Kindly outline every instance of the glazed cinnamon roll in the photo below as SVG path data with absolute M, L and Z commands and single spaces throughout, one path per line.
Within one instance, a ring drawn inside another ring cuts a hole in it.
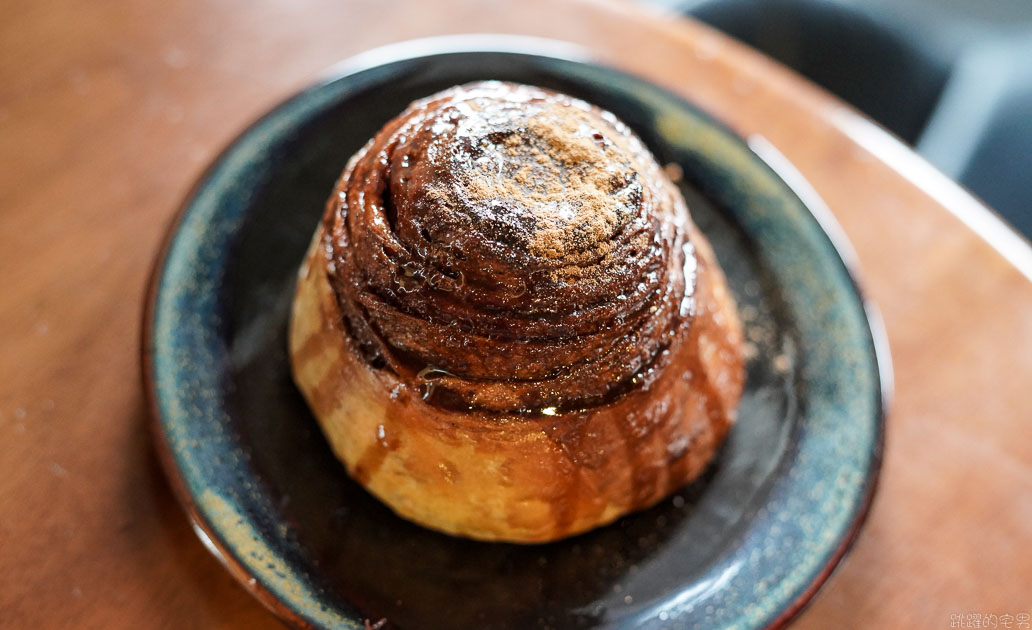
M 453 88 L 417 102 L 387 124 L 348 163 L 331 196 L 300 273 L 291 322 L 290 349 L 295 378 L 335 452 L 352 477 L 403 517 L 447 533 L 488 540 L 539 542 L 576 534 L 658 501 L 702 472 L 731 426 L 742 387 L 741 330 L 725 281 L 707 241 L 691 221 L 684 200 L 639 139 L 610 113 L 563 94 L 528 86 L 486 81 Z

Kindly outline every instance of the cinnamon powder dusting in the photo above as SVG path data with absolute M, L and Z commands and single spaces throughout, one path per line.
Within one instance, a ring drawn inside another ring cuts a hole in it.
M 559 261 L 572 253 L 590 250 L 596 255 L 605 255 L 611 250 L 613 238 L 632 216 L 641 188 L 624 147 L 614 141 L 619 135 L 609 130 L 600 130 L 579 110 L 544 104 L 517 125 L 495 134 L 496 142 L 484 138 L 478 157 L 459 171 L 459 183 L 469 204 L 488 208 L 499 207 L 528 220 L 516 222 L 527 225 L 526 246 L 532 256 Z

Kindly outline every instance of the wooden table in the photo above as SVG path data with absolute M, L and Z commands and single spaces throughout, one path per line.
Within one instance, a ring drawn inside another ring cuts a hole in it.
M 793 161 L 832 208 L 859 253 L 870 294 L 881 305 L 895 362 L 896 390 L 881 484 L 868 523 L 851 555 L 798 623 L 801 628 L 949 628 L 951 615 L 1032 613 L 1032 250 L 980 204 L 855 112 L 782 67 L 706 28 L 634 5 L 607 1 L 418 2 L 325 0 L 149 3 L 135 0 L 89 3 L 7 2 L 0 25 L 0 372 L 0 628 L 274 628 L 279 623 L 229 577 L 199 543 L 164 482 L 149 444 L 138 367 L 142 297 L 156 248 L 179 202 L 208 160 L 252 119 L 343 57 L 390 41 L 453 32 L 513 32 L 560 38 L 587 46 L 602 59 L 680 92 L 743 134 L 762 134 Z

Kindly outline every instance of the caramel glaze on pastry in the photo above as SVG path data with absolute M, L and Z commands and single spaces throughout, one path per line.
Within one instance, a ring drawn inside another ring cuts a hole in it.
M 683 199 L 638 138 L 611 114 L 569 96 L 529 86 L 487 81 L 453 88 L 417 102 L 391 121 L 351 159 L 337 184 L 300 274 L 291 323 L 290 350 L 295 378 L 333 448 L 353 478 L 405 518 L 448 533 L 488 540 L 541 542 L 576 534 L 655 503 L 702 472 L 732 424 L 743 381 L 740 325 L 712 249 L 690 219 Z

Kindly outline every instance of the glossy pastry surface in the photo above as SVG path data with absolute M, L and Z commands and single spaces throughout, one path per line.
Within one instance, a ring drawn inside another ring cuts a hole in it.
M 734 308 L 709 245 L 690 220 L 685 202 L 642 144 L 614 115 L 567 96 L 534 87 L 488 82 L 454 88 L 418 102 L 390 122 L 349 162 L 333 193 L 301 274 L 292 322 L 291 351 L 295 377 L 335 451 L 354 477 L 403 516 L 456 535 L 525 542 L 550 540 L 582 531 L 657 501 L 702 471 L 730 426 L 742 385 L 741 334 Z

